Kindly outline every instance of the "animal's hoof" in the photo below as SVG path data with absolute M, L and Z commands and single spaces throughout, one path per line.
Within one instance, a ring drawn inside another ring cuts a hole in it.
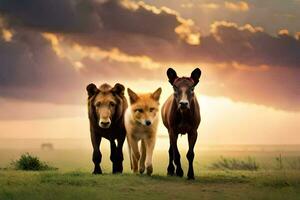
M 170 176 L 174 176 L 174 171 L 170 172 L 168 170 L 167 175 Z
M 193 169 L 189 169 L 187 174 L 188 178 L 188 180 L 194 180 L 195 179 L 194 176 L 194 170 Z
M 118 169 L 118 173 L 122 173 L 123 171 L 123 166 L 120 166 Z
M 112 172 L 114 174 L 118 173 L 122 173 L 123 171 L 123 167 L 122 163 L 113 163 L 113 167 Z
M 123 172 L 118 170 L 117 170 L 113 170 L 112 173 L 114 174 L 118 174 Z
M 139 170 L 140 174 L 143 174 L 145 170 L 145 168 L 140 168 Z
M 153 169 L 152 165 L 151 165 L 147 167 L 147 175 L 151 176 L 150 175 L 152 174 L 153 170 Z
M 102 174 L 102 170 L 101 169 L 99 170 L 94 170 L 92 174 L 97 175 Z
M 183 177 L 184 172 L 183 171 L 181 168 L 177 168 L 176 171 L 176 175 L 180 177 Z
M 170 176 L 174 176 L 175 170 L 174 166 L 173 165 L 169 165 L 167 169 L 167 175 Z

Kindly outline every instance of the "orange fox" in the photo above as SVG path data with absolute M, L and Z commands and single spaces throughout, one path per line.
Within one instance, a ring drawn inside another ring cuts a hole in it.
M 148 175 L 151 175 L 153 171 L 152 161 L 152 157 L 155 144 L 156 140 L 156 135 L 159 118 L 158 112 L 159 108 L 159 100 L 161 93 L 161 88 L 159 88 L 153 93 L 141 94 L 137 94 L 128 88 L 128 93 L 130 101 L 130 107 L 126 110 L 125 115 L 125 126 L 127 134 L 127 140 L 128 144 L 131 167 L 134 173 L 140 172 L 141 174 L 145 172 L 145 167 Z M 141 141 L 140 152 L 138 148 L 138 143 L 141 139 Z

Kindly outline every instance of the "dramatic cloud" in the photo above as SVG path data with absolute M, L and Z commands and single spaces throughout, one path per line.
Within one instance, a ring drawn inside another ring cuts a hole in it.
M 73 89 L 78 89 L 80 83 L 80 79 L 71 64 L 66 60 L 58 58 L 52 49 L 51 45 L 38 33 L 27 31 L 15 31 L 14 37 L 10 40 L 0 39 L 0 59 L 1 63 L 0 74 L 0 92 L 2 97 L 7 97 L 20 98 L 30 100 L 36 99 L 41 101 L 68 102 L 72 101 L 67 94 L 75 93 Z
M 182 3 L 180 6 L 183 8 L 189 9 L 194 8 L 199 8 L 203 9 L 216 10 L 222 8 L 222 9 L 226 9 L 231 11 L 240 12 L 245 12 L 249 10 L 249 6 L 247 2 L 244 1 L 234 2 L 225 1 L 224 3 L 220 2 L 208 2 L 196 3 L 190 2 L 186 3 Z
M 203 92 L 210 95 L 226 96 L 236 100 L 262 104 L 286 110 L 299 110 L 300 94 L 299 64 L 300 60 L 300 45 L 299 34 L 292 35 L 287 29 L 279 30 L 277 35 L 268 34 L 262 27 L 258 27 L 248 24 L 241 26 L 235 23 L 223 21 L 212 23 L 210 33 L 200 35 L 199 26 L 189 19 L 185 19 L 177 12 L 165 7 L 158 8 L 142 2 L 108 0 L 104 1 L 96 0 L 84 0 L 29 1 L 5 0 L 0 2 L 0 14 L 3 19 L 0 25 L 0 57 L 1 63 L 0 84 L 1 96 L 20 98 L 35 98 L 43 100 L 56 98 L 55 102 L 62 102 L 63 92 L 68 91 L 68 98 L 64 102 L 72 102 L 76 90 L 82 91 L 89 79 L 103 78 L 127 80 L 135 78 L 138 73 L 140 79 L 163 79 L 165 69 L 170 63 L 179 67 L 189 65 L 195 66 L 204 62 L 203 72 L 204 76 L 203 83 L 206 87 Z M 228 3 L 224 7 L 244 11 L 250 9 L 246 2 Z M 55 95 L 55 91 L 61 91 L 60 95 Z M 42 91 L 41 95 L 36 91 Z
M 90 0 L 63 0 L 47 1 L 33 0 L 20 2 L 17 0 L 0 1 L 0 11 L 7 17 L 9 25 L 15 25 L 15 24 L 38 29 L 45 32 L 59 32 L 64 33 L 73 32 L 87 32 L 101 34 L 105 36 L 112 33 L 125 34 L 137 34 L 166 39 L 173 41 L 178 40 L 178 36 L 190 44 L 198 44 L 199 34 L 195 28 L 193 21 L 184 19 L 176 12 L 165 7 L 159 9 L 141 2 L 136 3 L 126 0 L 121 1 L 117 0 L 102 1 Z
M 2 15 L 6 16 L 7 22 L 9 24 L 12 26 L 21 26 L 28 27 L 36 29 L 43 31 L 52 32 L 82 32 L 91 31 L 96 29 L 100 26 L 99 21 L 93 11 L 93 5 L 90 0 L 53 0 L 49 1 L 33 0 L 26 1 L 10 0 L 2 0 L 0 3 L 0 11 Z

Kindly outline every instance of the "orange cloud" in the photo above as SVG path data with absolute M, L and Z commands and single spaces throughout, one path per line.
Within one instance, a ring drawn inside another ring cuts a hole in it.
M 217 34 L 219 26 L 220 27 L 225 27 L 232 28 L 236 29 L 240 31 L 248 31 L 252 33 L 261 32 L 263 32 L 264 31 L 262 27 L 258 27 L 253 26 L 250 24 L 246 24 L 243 26 L 238 26 L 236 23 L 224 21 L 217 21 L 211 24 L 211 28 L 210 32 L 214 34 Z
M 278 31 L 278 35 L 282 36 L 287 35 L 289 35 L 289 31 L 286 29 L 282 29 Z
M 207 9 L 216 10 L 220 8 L 220 5 L 216 3 L 203 3 L 198 5 L 200 6 L 198 7 L 205 9 Z
M 300 40 L 300 32 L 296 32 L 298 33 L 295 33 L 295 38 L 298 40 Z
M 200 43 L 200 33 L 193 20 L 189 19 L 185 19 L 181 17 L 179 13 L 167 7 L 164 7 L 158 8 L 154 6 L 149 5 L 141 1 L 139 1 L 134 9 L 139 9 L 139 5 L 140 6 L 147 10 L 152 12 L 157 15 L 165 13 L 176 16 L 176 18 L 180 24 L 174 30 L 177 35 L 183 40 L 187 42 L 188 44 L 193 45 L 199 45 Z M 129 0 L 124 1 L 126 2 L 130 2 L 131 7 L 134 7 L 134 3 Z
M 231 2 L 227 2 L 226 0 L 225 4 L 225 8 L 233 11 L 237 11 L 244 12 L 249 10 L 249 6 L 247 2 L 243 1 L 235 2 L 237 3 Z
M 10 42 L 12 40 L 13 36 L 13 31 L 11 29 L 7 28 L 5 24 L 4 19 L 0 17 L 0 35 L 1 35 L 3 40 L 7 42 Z
M 88 58 L 97 61 L 99 61 L 107 59 L 113 61 L 127 63 L 137 63 L 143 68 L 151 69 L 160 67 L 160 64 L 153 61 L 150 57 L 146 56 L 132 56 L 120 51 L 118 48 L 113 48 L 110 50 L 104 50 L 98 47 L 83 46 L 75 42 L 69 42 L 65 41 L 64 37 L 57 34 L 49 33 L 43 33 L 43 36 L 51 43 L 53 50 L 59 57 L 63 58 L 67 58 L 73 65 L 77 70 L 86 66 L 81 62 L 83 58 Z

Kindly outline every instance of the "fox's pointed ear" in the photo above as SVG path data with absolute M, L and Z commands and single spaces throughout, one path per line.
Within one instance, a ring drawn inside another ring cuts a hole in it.
M 95 84 L 91 83 L 86 87 L 86 88 L 88 95 L 89 98 L 96 94 L 98 91 L 98 89 Z
M 122 84 L 118 83 L 117 82 L 113 88 L 112 87 L 112 92 L 117 95 L 122 96 L 124 95 L 124 92 L 125 88 Z
M 173 85 L 174 82 L 176 78 L 178 78 L 177 74 L 175 70 L 171 68 L 170 67 L 167 71 L 167 75 L 169 79 L 169 82 Z
M 127 88 L 127 91 L 129 96 L 130 102 L 131 104 L 135 103 L 138 99 L 139 98 L 138 95 L 129 88 Z
M 162 90 L 163 89 L 159 88 L 153 93 L 152 93 L 151 97 L 155 100 L 158 101 L 160 97 Z
M 194 82 L 194 86 L 196 86 L 198 84 L 200 76 L 201 76 L 201 70 L 198 68 L 196 68 L 191 74 L 191 78 Z

